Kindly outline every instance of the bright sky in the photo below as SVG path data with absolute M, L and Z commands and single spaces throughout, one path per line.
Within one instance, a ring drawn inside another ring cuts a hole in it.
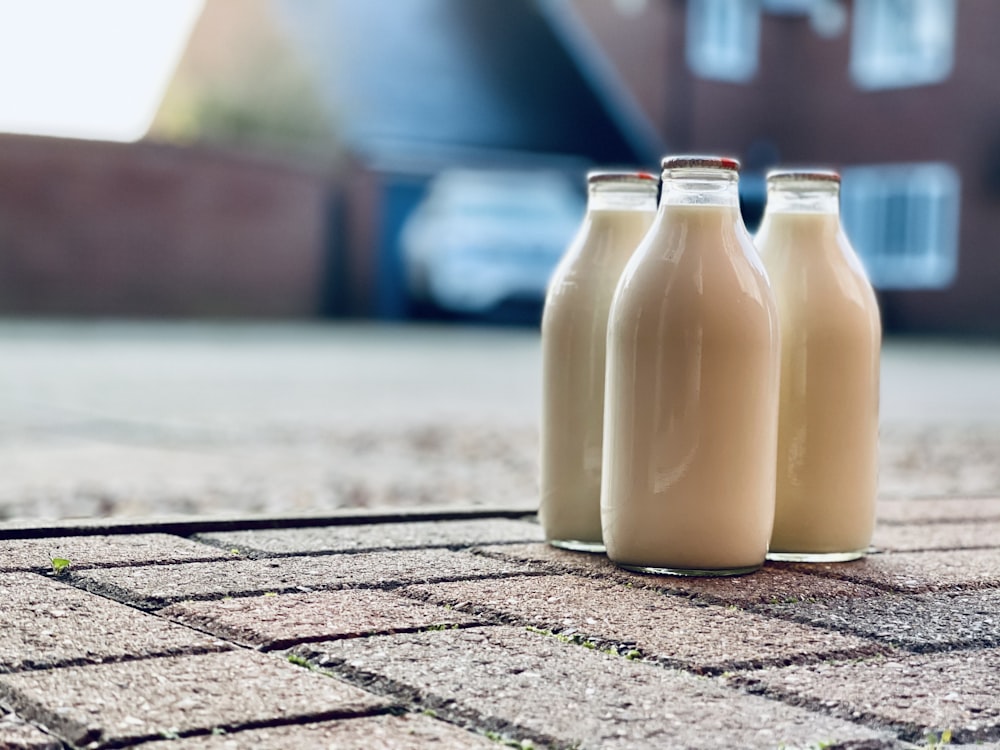
M 131 141 L 144 136 L 205 0 L 0 0 L 0 131 L 110 140 Z

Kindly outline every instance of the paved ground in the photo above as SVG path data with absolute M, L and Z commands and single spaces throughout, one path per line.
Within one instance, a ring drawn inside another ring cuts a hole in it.
M 1000 498 L 883 500 L 874 553 L 862 562 L 820 566 L 771 564 L 751 576 L 727 580 L 675 579 L 627 574 L 600 557 L 552 550 L 541 543 L 538 524 L 514 512 L 383 518 L 374 524 L 347 516 L 270 523 L 189 519 L 183 524 L 0 528 L 0 748 L 117 747 L 139 745 L 153 749 L 332 747 L 581 747 L 892 748 L 926 744 L 943 736 L 954 744 L 1000 745 Z M 56 573 L 51 557 L 71 561 Z
M 354 507 L 494 506 L 533 500 L 536 494 L 537 418 L 539 410 L 539 339 L 535 331 L 491 328 L 393 328 L 362 326 L 0 323 L 0 506 L 0 518 L 185 514 L 312 513 Z M 882 489 L 887 494 L 1000 491 L 1000 346 L 888 341 L 884 355 Z
M 882 495 L 873 554 L 863 561 L 837 565 L 769 565 L 751 576 L 715 581 L 648 577 L 619 571 L 604 558 L 547 549 L 533 520 L 538 337 L 526 331 L 340 328 L 8 325 L 0 329 L 6 360 L 0 378 L 0 507 L 11 520 L 0 523 L 0 748 L 141 747 L 159 749 L 329 747 L 808 747 L 881 748 L 937 745 L 1000 748 L 1000 348 L 890 341 L 884 358 Z M 141 516 L 189 512 L 164 524 Z M 93 516 L 87 521 L 44 520 L 67 514 Z M 451 506 L 445 514 L 422 511 L 425 505 Z

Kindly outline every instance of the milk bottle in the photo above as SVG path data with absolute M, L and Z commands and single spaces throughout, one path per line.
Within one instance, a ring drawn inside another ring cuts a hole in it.
M 763 268 L 737 207 L 738 161 L 724 158 L 679 156 L 664 158 L 662 197 L 654 223 L 623 273 L 609 316 L 605 412 L 604 470 L 601 505 L 603 534 L 609 557 L 623 567 L 649 572 L 685 575 L 732 575 L 754 571 L 763 564 L 773 521 L 779 361 L 779 336 L 775 301 Z
M 769 551 L 770 559 L 804 561 L 845 561 L 864 555 L 873 533 L 877 477 L 880 322 L 876 299 L 863 269 L 841 227 L 839 212 L 839 175 L 825 171 L 775 171 L 768 175 L 768 201 L 756 242 L 772 282 L 778 306 L 782 340 L 782 353 L 775 523 Z
M 543 408 L 541 428 L 541 494 L 540 517 L 547 540 L 554 546 L 585 551 L 603 551 L 600 511 L 606 332 L 609 306 L 621 272 L 650 225 L 656 210 L 657 179 L 649 174 L 622 172 L 593 172 L 588 175 L 588 208 L 581 227 L 555 272 L 549 286 L 542 320 Z

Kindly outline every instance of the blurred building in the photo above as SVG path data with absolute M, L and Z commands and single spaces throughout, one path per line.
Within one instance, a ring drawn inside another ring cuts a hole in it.
M 844 221 L 879 290 L 884 322 L 889 331 L 1000 333 L 1000 268 L 995 251 L 1000 235 L 1000 55 L 993 34 L 1000 26 L 1000 4 L 986 0 L 767 0 L 733 3 L 726 0 L 608 3 L 597 0 L 573 0 L 573 6 L 613 60 L 624 61 L 617 69 L 671 151 L 722 151 L 737 154 L 744 161 L 744 181 L 775 164 L 830 164 L 844 170 Z M 657 72 L 651 86 L 649 68 Z
M 742 158 L 744 211 L 753 224 L 763 203 L 763 173 L 776 164 L 825 164 L 844 169 L 844 220 L 878 287 L 888 330 L 1000 333 L 1000 269 L 992 254 L 1000 229 L 1000 56 L 991 37 L 1000 24 L 1000 5 L 992 0 L 304 0 L 208 0 L 149 137 L 198 145 L 196 151 L 151 144 L 123 147 L 0 137 L 0 247 L 11 276 L 0 282 L 0 309 L 49 312 L 19 281 L 46 235 L 45 269 L 29 269 L 36 289 L 62 273 L 57 245 L 103 290 L 92 302 L 75 304 L 71 285 L 59 286 L 65 312 L 245 315 L 249 269 L 232 260 L 245 252 L 263 279 L 291 274 L 298 280 L 281 287 L 288 300 L 258 309 L 257 314 L 345 314 L 397 319 L 441 309 L 480 314 L 506 292 L 537 308 L 548 270 L 564 244 L 550 228 L 569 225 L 582 207 L 582 174 L 593 164 L 653 167 L 668 152 L 726 152 Z M 166 283 L 173 254 L 193 272 L 183 277 L 190 288 L 211 288 L 214 306 L 141 289 L 151 226 Z M 201 210 L 233 194 L 243 178 L 256 185 L 257 197 L 238 213 Z M 101 278 L 86 270 L 74 248 L 81 244 L 109 253 Z M 71 164 L 129 164 L 115 185 Z M 122 216 L 125 209 L 143 217 L 97 233 L 93 216 Z M 21 195 L 9 174 L 29 174 L 34 193 Z M 199 158 L 217 166 L 214 184 L 197 165 Z M 227 291 L 225 268 L 244 280 Z M 200 265 L 175 244 L 197 246 Z M 262 230 L 267 216 L 282 230 L 278 235 Z M 57 223 L 38 236 L 32 222 Z M 93 213 L 75 208 L 85 194 Z M 429 225 L 443 238 L 437 249 Z

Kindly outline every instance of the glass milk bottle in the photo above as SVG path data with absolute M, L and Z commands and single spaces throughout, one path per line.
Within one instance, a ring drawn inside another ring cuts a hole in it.
M 804 561 L 844 561 L 864 556 L 873 532 L 877 486 L 878 409 L 881 330 L 876 298 L 866 275 L 841 226 L 839 214 L 839 175 L 826 171 L 777 171 L 769 173 L 767 205 L 756 241 L 776 294 L 782 338 L 782 354 L 775 523 L 769 552 L 770 559 Z
M 609 306 L 621 272 L 655 217 L 658 180 L 649 174 L 622 172 L 593 172 L 588 175 L 588 202 L 583 224 L 555 272 L 549 286 L 542 320 L 543 408 L 541 428 L 541 489 L 540 518 L 547 540 L 554 546 L 586 551 L 603 551 L 600 511 L 606 332 Z
M 743 222 L 738 205 L 738 162 L 727 158 L 678 156 L 664 158 L 662 195 L 655 222 L 623 273 L 610 311 L 608 334 L 602 525 L 608 556 L 620 566 L 645 572 L 685 575 L 733 575 L 751 572 L 763 564 L 773 521 L 779 362 L 779 337 L 776 307 L 767 276 Z

